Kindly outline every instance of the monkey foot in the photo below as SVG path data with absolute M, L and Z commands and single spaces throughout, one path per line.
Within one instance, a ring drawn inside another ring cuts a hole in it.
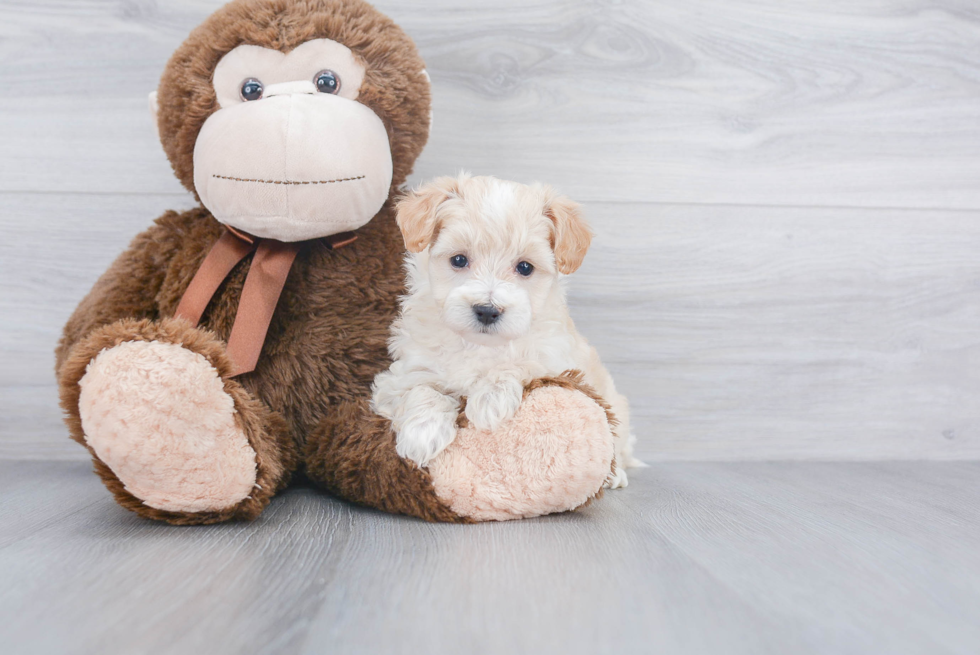
M 169 512 L 192 513 L 226 511 L 250 497 L 256 485 L 257 473 L 256 453 L 236 419 L 235 401 L 226 391 L 219 373 L 204 356 L 177 344 L 154 341 L 126 341 L 101 351 L 89 364 L 80 382 L 79 410 L 85 441 L 131 495 L 148 507 Z
M 565 377 L 526 392 L 523 403 L 515 416 L 496 431 L 480 431 L 470 427 L 460 429 L 453 443 L 430 463 L 428 468 L 437 496 L 458 515 L 480 521 L 524 518 L 571 510 L 581 506 L 600 494 L 613 465 L 614 441 L 605 409 Z

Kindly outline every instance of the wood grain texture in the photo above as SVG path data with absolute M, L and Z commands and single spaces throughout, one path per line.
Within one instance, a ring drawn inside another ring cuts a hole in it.
M 703 459 L 980 459 L 980 217 L 974 212 L 683 206 L 588 202 L 584 208 L 598 235 L 582 269 L 569 280 L 571 311 L 581 331 L 596 345 L 633 407 L 639 454 L 650 460 Z M 18 282 L 0 287 L 0 416 L 0 458 L 84 458 L 85 452 L 67 440 L 59 419 L 53 376 L 53 347 L 71 310 L 131 237 L 167 207 L 181 206 L 180 197 L 48 194 L 9 194 L 0 229 L 9 238 L 0 244 L 0 278 Z
M 415 178 L 442 174 L 461 168 L 522 180 L 554 181 L 586 200 L 845 206 L 980 208 L 980 100 L 980 9 L 973 0 L 833 1 L 819 3 L 742 0 L 596 2 L 574 1 L 463 3 L 446 0 L 378 1 L 417 40 L 435 83 L 435 131 Z M 144 101 L 173 49 L 219 1 L 87 0 L 0 1 L 3 22 L 0 81 L 6 91 L 0 105 L 0 190 L 180 193 L 154 138 Z
M 597 232 L 596 245 L 572 283 L 571 305 L 578 324 L 597 347 L 632 403 L 642 454 L 658 459 L 980 459 L 980 223 L 975 213 L 603 204 L 587 206 Z
M 612 493 L 583 512 L 513 523 L 466 526 L 433 525 L 349 506 L 309 489 L 297 488 L 277 499 L 257 523 L 181 529 L 143 521 L 117 507 L 84 464 L 0 462 L 0 641 L 10 653 L 452 653 L 497 654 L 710 653 L 714 655 L 773 653 L 972 654 L 980 650 L 980 488 L 976 484 L 980 465 L 964 463 L 823 464 L 803 463 L 660 464 L 636 474 L 629 488 Z
M 431 525 L 350 506 L 301 485 L 284 493 L 255 524 L 178 528 L 144 522 L 116 506 L 85 462 L 37 462 L 30 459 L 86 459 L 61 426 L 52 369 L 54 342 L 76 303 L 129 240 L 165 210 L 191 206 L 155 140 L 145 100 L 173 49 L 222 0 L 0 0 L 0 410 L 0 644 L 4 653 L 457 653 L 964 654 L 980 653 L 980 464 L 960 462 L 820 463 L 668 462 L 662 460 L 853 459 L 979 459 L 980 435 L 980 8 L 973 0 L 689 1 L 378 1 L 418 42 L 434 82 L 435 130 L 412 181 L 458 170 L 553 183 L 584 203 L 598 238 L 569 289 L 573 314 L 633 403 L 640 455 L 655 465 L 631 474 L 631 486 L 578 513 L 505 524 L 462 526 Z
M 436 129 L 414 179 L 465 168 L 521 179 L 545 179 L 586 204 L 599 236 L 583 270 L 572 280 L 571 304 L 581 329 L 598 347 L 633 404 L 641 453 L 647 459 L 967 459 L 980 457 L 980 295 L 978 188 L 980 14 L 970 2 L 813 3 L 552 2 L 460 6 L 443 0 L 379 3 L 414 36 L 428 61 L 435 85 Z M 84 458 L 84 452 L 64 438 L 51 371 L 53 344 L 73 307 L 129 239 L 165 209 L 190 207 L 154 138 L 144 102 L 174 47 L 220 2 L 45 1 L 0 3 L 0 81 L 7 91 L 0 100 L 0 231 L 0 416 L 0 458 Z M 951 207 L 951 211 L 907 209 L 914 206 Z M 686 204 L 623 201 L 685 200 Z

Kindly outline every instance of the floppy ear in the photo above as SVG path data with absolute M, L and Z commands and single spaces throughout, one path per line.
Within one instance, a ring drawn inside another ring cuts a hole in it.
M 562 274 L 571 274 L 580 267 L 591 242 L 592 232 L 581 214 L 579 205 L 566 197 L 557 196 L 550 188 L 543 213 L 553 222 L 553 247 L 557 268 Z
M 396 205 L 396 221 L 402 233 L 406 247 L 412 253 L 420 253 L 435 240 L 439 226 L 437 212 L 439 205 L 449 199 L 459 195 L 459 179 L 451 177 L 441 177 L 417 189 L 410 192 L 399 200 Z

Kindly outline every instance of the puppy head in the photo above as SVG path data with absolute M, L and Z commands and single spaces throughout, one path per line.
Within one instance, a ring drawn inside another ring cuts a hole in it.
M 439 178 L 404 197 L 397 205 L 397 220 L 409 252 L 418 253 L 415 260 L 419 275 L 427 275 L 432 296 L 440 308 L 442 321 L 469 341 L 486 345 L 498 345 L 529 333 L 534 317 L 545 311 L 551 301 L 562 299 L 556 282 L 559 274 L 571 274 L 581 265 L 592 236 L 576 204 L 543 185 L 528 186 L 489 177 L 461 176 Z

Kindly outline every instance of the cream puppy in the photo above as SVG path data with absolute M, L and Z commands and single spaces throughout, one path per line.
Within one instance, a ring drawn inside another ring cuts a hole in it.
M 622 467 L 642 464 L 632 457 L 628 402 L 618 391 L 595 351 L 577 331 L 568 313 L 561 277 L 578 269 L 590 244 L 591 233 L 576 204 L 543 185 L 527 186 L 494 178 L 461 176 L 439 178 L 408 195 L 397 204 L 397 220 L 407 246 L 408 293 L 402 300 L 402 313 L 394 324 L 389 349 L 394 361 L 389 369 L 376 377 L 373 390 L 374 410 L 393 421 L 398 454 L 424 466 L 454 440 L 461 399 L 466 398 L 465 415 L 474 427 L 491 431 L 510 418 L 521 404 L 524 385 L 538 377 L 555 376 L 572 369 L 583 371 L 586 381 L 609 403 L 619 424 L 615 427 L 617 468 L 607 484 L 613 487 L 627 486 L 627 476 Z

